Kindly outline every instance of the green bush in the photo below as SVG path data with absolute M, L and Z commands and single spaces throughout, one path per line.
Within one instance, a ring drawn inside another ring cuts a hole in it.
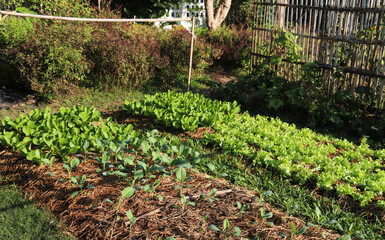
M 41 94 L 56 94 L 75 86 L 86 87 L 116 87 L 133 90 L 149 86 L 159 89 L 185 89 L 187 82 L 191 37 L 189 31 L 180 26 L 169 30 L 159 28 L 145 24 L 109 23 L 87 23 L 22 19 L 8 16 L 1 24 L 0 33 L 1 65 L 13 71 L 8 71 L 22 80 L 22 84 Z M 234 28 L 223 28 L 218 32 L 198 31 L 194 47 L 193 68 L 195 74 L 199 75 L 211 67 L 220 65 L 225 69 L 233 69 L 244 66 L 249 58 L 250 31 L 246 30 L 238 30 Z M 38 10 L 40 12 L 54 7 L 56 3 L 47 0 L 42 2 L 42 9 Z M 16 1 L 35 10 L 37 5 L 32 1 Z M 68 6 L 59 0 L 60 9 L 65 10 Z M 6 73 L 0 73 L 1 79 L 9 79 Z
M 16 9 L 16 11 L 21 8 L 28 9 L 40 14 L 59 16 L 66 17 L 90 17 L 94 15 L 94 12 L 92 8 L 90 8 L 90 0 L 0 0 L 0 4 L 8 10 L 12 9 Z
M 33 29 L 29 31 L 30 35 L 26 38 L 19 41 L 14 35 L 8 43 L 2 46 L 3 52 L 3 60 L 6 64 L 10 64 L 17 69 L 24 80 L 29 82 L 31 89 L 40 93 L 48 93 L 57 92 L 60 90 L 64 90 L 74 85 L 81 85 L 86 79 L 86 74 L 89 69 L 90 64 L 84 56 L 82 45 L 89 40 L 90 29 L 80 25 L 68 24 L 57 24 L 45 25 L 39 23 L 35 23 Z M 10 32 L 17 32 L 17 25 L 8 25 Z

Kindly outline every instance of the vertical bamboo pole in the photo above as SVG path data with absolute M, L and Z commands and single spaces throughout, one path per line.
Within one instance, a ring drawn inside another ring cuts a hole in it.
M 258 13 L 257 12 L 257 2 L 258 1 L 254 0 L 253 5 L 253 17 L 252 34 L 252 47 L 251 52 L 250 69 L 250 75 L 253 71 L 254 66 L 255 68 L 255 61 L 256 55 L 254 55 L 256 52 L 256 47 L 257 29 L 256 31 L 257 25 L 257 17 L 256 17 Z
M 195 34 L 194 36 L 195 24 L 195 16 L 194 14 L 191 20 L 192 21 L 191 36 L 192 34 L 191 39 L 190 56 L 189 66 L 188 77 L 188 81 L 187 92 L 191 91 L 190 90 L 190 87 L 192 72 L 193 53 L 194 40 Z

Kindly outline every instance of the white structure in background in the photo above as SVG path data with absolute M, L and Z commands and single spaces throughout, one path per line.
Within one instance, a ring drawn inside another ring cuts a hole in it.
M 166 16 L 162 17 L 163 18 L 169 19 L 176 18 L 186 18 L 191 17 L 195 14 L 195 26 L 206 27 L 206 13 L 204 4 L 204 0 L 195 0 L 191 3 L 184 3 L 180 4 L 179 9 L 178 6 L 174 6 L 176 7 L 170 9 L 166 12 Z M 187 29 L 191 29 L 191 21 L 180 21 L 175 25 L 181 25 Z M 169 26 L 165 26 L 165 28 L 170 28 L 173 26 L 167 25 Z

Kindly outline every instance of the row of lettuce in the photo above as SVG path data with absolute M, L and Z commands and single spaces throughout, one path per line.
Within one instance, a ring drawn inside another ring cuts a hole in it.
M 319 134 L 307 128 L 301 129 L 277 119 L 257 115 L 252 117 L 247 113 L 239 114 L 240 106 L 235 102 L 223 102 L 216 100 L 211 100 L 197 94 L 170 91 L 165 93 L 158 93 L 154 95 L 147 95 L 145 99 L 140 101 L 126 101 L 125 109 L 131 113 L 153 117 L 158 121 L 169 126 L 179 127 L 185 130 L 194 131 L 198 126 L 214 128 L 214 133 L 206 133 L 204 137 L 206 143 L 214 145 L 232 154 L 240 156 L 247 156 L 254 166 L 264 166 L 280 172 L 284 176 L 292 178 L 302 184 L 312 181 L 316 182 L 318 187 L 325 190 L 335 190 L 339 196 L 344 195 L 350 195 L 363 206 L 374 204 L 381 208 L 385 208 L 385 202 L 383 196 L 385 189 L 385 150 L 373 150 L 366 144 L 356 145 L 348 141 Z

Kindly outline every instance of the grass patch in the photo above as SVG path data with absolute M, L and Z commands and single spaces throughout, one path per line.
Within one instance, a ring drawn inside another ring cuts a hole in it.
M 43 209 L 38 209 L 34 206 L 33 202 L 25 198 L 15 189 L 11 186 L 2 186 L 0 189 L 0 239 L 26 239 L 24 240 L 33 239 L 58 239 L 62 240 L 67 239 L 73 239 L 66 235 L 62 231 L 60 222 L 47 211 Z

